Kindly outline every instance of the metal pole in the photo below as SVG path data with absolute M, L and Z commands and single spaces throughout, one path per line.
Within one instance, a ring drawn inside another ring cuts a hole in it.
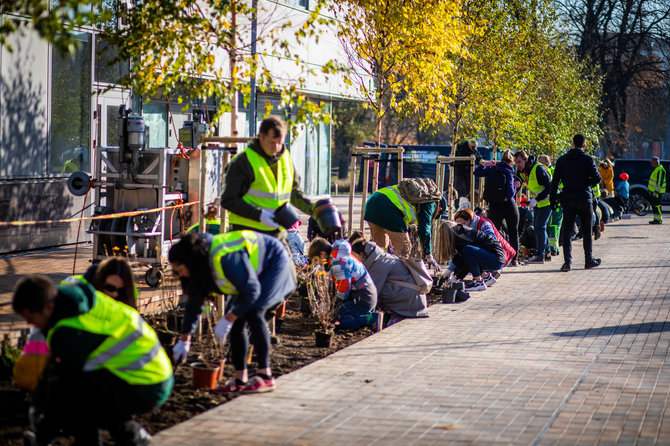
M 200 173 L 199 196 L 199 230 L 198 232 L 202 233 L 206 232 L 206 223 L 205 218 L 206 208 L 206 200 L 205 196 L 206 184 L 207 162 L 206 161 L 206 151 L 200 149 Z
M 404 168 L 403 163 L 404 163 L 403 159 L 403 155 L 404 149 L 400 146 L 400 150 L 398 153 L 398 184 L 403 178 L 403 172 Z

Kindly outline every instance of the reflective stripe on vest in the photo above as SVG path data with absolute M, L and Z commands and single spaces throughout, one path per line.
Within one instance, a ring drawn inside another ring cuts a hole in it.
M 56 323 L 47 336 L 47 341 L 50 345 L 53 334 L 62 326 L 108 337 L 87 357 L 83 370 L 88 372 L 105 369 L 131 385 L 141 385 L 158 384 L 169 378 L 172 373 L 170 361 L 160 344 L 154 330 L 144 321 L 136 310 L 96 290 L 93 305 L 89 312 L 73 317 L 63 319 Z
M 245 153 L 254 173 L 254 179 L 249 189 L 243 197 L 244 201 L 254 206 L 273 213 L 279 207 L 290 200 L 294 178 L 294 173 L 289 151 L 285 149 L 283 154 L 277 162 L 277 177 L 273 172 L 264 157 L 249 147 L 236 156 Z M 275 230 L 258 221 L 240 216 L 231 212 L 229 216 L 230 224 L 240 225 L 263 231 L 272 231 Z
M 666 173 L 664 168 L 660 165 L 654 169 L 651 175 L 649 180 L 648 187 L 649 191 L 651 192 L 666 193 Z
M 537 162 L 533 167 L 528 178 L 528 188 L 530 193 L 533 198 L 537 196 L 540 192 L 544 190 L 544 186 L 540 185 L 537 180 L 537 170 L 541 163 Z M 544 207 L 550 205 L 550 200 L 548 196 L 546 198 L 536 203 L 538 208 Z M 544 165 L 541 166 L 544 167 Z
M 389 198 L 394 205 L 402 212 L 403 216 L 403 220 L 407 226 L 416 223 L 416 218 L 414 208 L 409 202 L 402 197 L 400 193 L 397 184 L 393 186 L 388 186 L 378 190 L 378 192 L 384 195 Z
M 214 236 L 212 244 L 210 248 L 209 255 L 210 266 L 214 272 L 214 279 L 217 286 L 222 294 L 239 294 L 234 285 L 227 279 L 221 265 L 221 259 L 226 255 L 233 252 L 245 249 L 249 255 L 250 261 L 254 270 L 258 271 L 261 247 L 260 246 L 260 237 L 257 233 L 247 230 L 241 231 L 234 231 Z

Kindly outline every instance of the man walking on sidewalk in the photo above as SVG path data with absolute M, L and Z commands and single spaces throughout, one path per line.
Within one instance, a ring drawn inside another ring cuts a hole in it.
M 651 163 L 653 170 L 648 183 L 648 189 L 650 193 L 650 200 L 653 212 L 653 220 L 648 223 L 650 224 L 662 224 L 662 212 L 661 207 L 662 201 L 662 197 L 666 190 L 666 171 L 660 163 L 659 157 L 654 156 L 651 160 Z
M 584 152 L 586 139 L 582 134 L 576 134 L 573 138 L 573 148 L 557 160 L 551 185 L 550 201 L 552 209 L 556 209 L 559 204 L 563 207 L 563 224 L 565 228 L 563 232 L 563 243 L 564 263 L 561 268 L 564 273 L 571 270 L 571 240 L 576 215 L 578 215 L 582 226 L 583 242 L 585 257 L 585 269 L 590 269 L 599 266 L 602 260 L 592 257 L 592 235 L 590 230 L 593 216 L 592 202 L 593 198 L 591 188 L 600 182 L 601 177 L 592 158 Z M 563 189 L 559 197 L 558 186 L 562 181 Z

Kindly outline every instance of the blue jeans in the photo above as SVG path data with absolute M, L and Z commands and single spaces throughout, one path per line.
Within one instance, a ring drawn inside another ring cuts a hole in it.
M 552 211 L 550 206 L 546 206 L 544 207 L 536 207 L 534 210 L 534 223 L 536 242 L 536 255 L 543 257 L 545 253 L 549 251 L 548 246 L 548 241 L 546 232 L 549 219 Z
M 339 315 L 337 320 L 339 324 L 338 328 L 354 330 L 369 326 L 371 321 L 371 310 L 362 307 L 358 305 L 354 304 L 352 300 L 348 300 L 339 308 Z
M 497 271 L 503 267 L 503 263 L 500 263 L 496 255 L 482 248 L 471 245 L 465 245 L 451 261 L 450 270 L 455 271 L 462 271 L 466 270 L 471 273 L 475 277 L 480 276 L 482 271 Z

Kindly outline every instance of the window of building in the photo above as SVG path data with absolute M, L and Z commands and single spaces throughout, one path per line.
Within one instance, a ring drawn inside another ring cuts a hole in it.
M 63 54 L 55 48 L 52 52 L 51 119 L 50 134 L 50 173 L 68 173 L 79 170 L 89 171 L 90 148 L 91 98 L 91 34 L 81 32 L 77 37 L 82 43 L 73 55 Z

